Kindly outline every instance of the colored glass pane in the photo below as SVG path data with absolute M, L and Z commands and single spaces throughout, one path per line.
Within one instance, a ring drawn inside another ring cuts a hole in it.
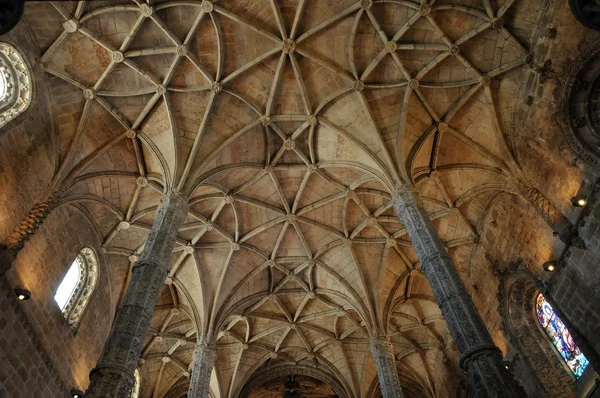
M 581 376 L 589 363 L 587 359 L 581 352 L 579 348 L 575 343 L 569 331 L 542 294 L 539 294 L 537 298 L 536 307 L 537 316 L 538 320 L 552 342 L 569 368 L 578 379 Z

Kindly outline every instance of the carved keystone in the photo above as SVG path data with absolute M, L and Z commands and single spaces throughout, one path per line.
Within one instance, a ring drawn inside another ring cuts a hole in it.
M 260 120 L 263 126 L 268 126 L 271 122 L 271 118 L 265 115 L 260 118 Z
M 144 3 L 143 3 L 139 6 L 141 14 L 145 17 L 151 17 L 154 11 L 153 7 L 148 4 Z
M 128 258 L 128 260 L 131 262 L 129 263 L 134 263 L 139 260 L 139 256 L 135 255 L 130 255 Z
M 440 122 L 437 127 L 440 132 L 442 133 L 447 132 L 449 128 L 448 124 L 444 122 Z
M 278 357 L 277 353 L 273 352 L 271 352 L 269 356 L 270 356 L 271 359 L 276 359 Z
M 188 50 L 186 46 L 184 45 L 179 45 L 176 50 L 177 55 L 180 56 L 186 56 L 188 52 Z
M 422 16 L 426 16 L 430 14 L 431 12 L 431 6 L 428 4 L 422 4 L 419 8 L 420 15 Z
M 294 40 L 290 38 L 288 38 L 282 41 L 282 51 L 287 54 L 290 54 L 294 52 L 296 47 L 296 44 Z
M 186 345 L 187 345 L 187 341 L 185 339 L 182 339 L 178 340 L 178 345 L 182 347 Z
M 271 268 L 274 268 L 276 264 L 275 261 L 271 260 L 267 261 L 267 266 Z
M 166 93 L 166 89 L 164 85 L 161 84 L 156 87 L 156 92 L 160 95 L 164 95 Z
M 244 343 L 243 345 L 242 343 L 242 348 L 243 350 L 247 350 L 249 349 L 249 345 Z
M 130 130 L 132 129 L 126 131 L 126 137 L 132 139 L 136 137 L 137 136 L 137 132 L 134 130 Z
M 72 33 L 76 32 L 79 28 L 79 23 L 78 21 L 74 19 L 70 19 L 70 20 L 64 22 L 62 25 L 64 29 L 67 33 Z
M 124 56 L 122 52 L 120 51 L 113 51 L 111 56 L 112 60 L 116 63 L 120 63 L 124 61 Z
M 408 87 L 414 90 L 415 90 L 419 88 L 419 81 L 416 79 L 411 79 L 409 82 Z
M 225 195 L 223 199 L 225 203 L 229 204 L 233 204 L 234 200 L 234 198 L 230 195 Z
M 295 148 L 295 144 L 294 140 L 290 139 L 286 139 L 284 142 L 284 148 L 289 151 L 289 150 L 293 150 Z
M 385 44 L 385 48 L 388 53 L 394 53 L 397 49 L 397 43 L 394 41 L 389 41 Z
M 315 115 L 310 115 L 307 120 L 311 126 L 316 126 L 318 122 L 318 121 Z
M 201 4 L 201 8 L 203 12 L 207 13 L 211 13 L 214 9 L 214 8 L 213 4 L 209 1 L 207 0 L 203 0 Z
M 351 200 L 358 201 L 358 198 L 355 192 L 351 189 L 347 189 L 346 193 L 346 197 Z
M 189 244 L 186 247 L 185 245 L 184 252 L 187 254 L 192 254 L 194 253 L 194 249 L 193 245 Z
M 84 89 L 83 91 L 83 95 L 85 99 L 90 100 L 94 99 L 96 96 L 96 94 L 94 90 L 90 89 Z
M 166 364 L 167 363 L 171 362 L 171 359 L 168 357 L 163 357 L 162 356 L 161 361 Z
M 460 48 L 458 46 L 454 45 L 452 45 L 449 49 L 450 56 L 451 55 L 455 56 L 458 55 L 460 52 Z
M 361 0 L 360 5 L 361 3 L 361 8 L 364 10 L 368 10 L 372 7 L 373 3 L 373 1 L 371 0 Z
M 265 165 L 265 171 L 269 174 L 271 174 L 273 171 L 273 167 L 271 165 L 267 165 L 266 167 Z
M 313 173 L 316 172 L 317 168 L 318 167 L 314 164 L 310 164 L 308 167 L 308 171 L 309 173 Z
M 213 231 L 214 229 L 214 225 L 211 221 L 207 221 L 205 224 L 205 227 L 206 231 Z
M 393 247 L 397 245 L 397 241 L 393 238 L 388 238 L 386 243 L 389 247 Z
M 491 84 L 491 80 L 489 76 L 483 76 L 481 80 L 481 85 L 484 87 L 486 87 L 490 85 Z
M 375 217 L 371 216 L 367 218 L 367 225 L 370 227 L 372 227 L 376 225 L 377 221 Z
M 234 252 L 235 251 L 239 251 L 240 249 L 240 245 L 238 243 L 234 242 L 233 243 L 232 241 L 231 246 Z
M 307 295 L 309 298 L 310 299 L 314 299 L 316 296 L 315 292 L 313 291 L 311 291 L 307 293 Z
M 148 184 L 148 179 L 142 176 L 141 176 L 137 178 L 136 181 L 137 186 L 142 187 L 146 187 Z
M 364 88 L 364 82 L 360 81 L 362 80 L 356 80 L 353 85 L 353 89 L 358 92 L 362 91 Z
M 164 283 L 167 285 L 171 285 L 173 284 L 173 280 L 172 277 L 168 276 L 167 276 Z
M 220 93 L 222 91 L 222 87 L 221 83 L 217 82 L 218 81 L 213 81 L 211 84 L 211 90 L 216 94 Z
M 296 221 L 296 215 L 291 213 L 290 213 L 286 215 L 286 220 L 288 223 L 292 223 Z
M 122 221 L 118 223 L 117 230 L 126 230 L 130 228 L 130 223 L 127 221 Z

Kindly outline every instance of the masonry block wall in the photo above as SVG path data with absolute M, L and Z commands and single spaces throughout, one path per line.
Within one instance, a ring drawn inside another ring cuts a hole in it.
M 0 397 L 15 397 L 27 395 L 37 397 L 67 397 L 71 388 L 86 389 L 88 382 L 88 376 L 100 354 L 114 317 L 115 302 L 111 283 L 113 279 L 108 261 L 99 250 L 101 240 L 88 218 L 73 206 L 63 205 L 54 211 L 20 253 L 12 268 L 0 282 Z M 33 73 L 34 93 L 32 104 L 28 110 L 0 130 L 0 242 L 8 235 L 32 206 L 41 199 L 50 182 L 58 164 L 58 157 L 65 153 L 58 146 L 58 132 L 55 128 L 56 113 L 69 111 L 69 97 L 64 95 L 59 83 L 44 72 L 39 61 L 44 44 L 33 38 L 31 18 L 36 18 L 37 23 L 45 24 L 43 15 L 28 15 L 14 30 L 0 39 L 18 48 L 24 56 Z M 53 298 L 57 288 L 80 249 L 85 246 L 91 247 L 97 252 L 99 260 L 99 273 L 97 287 L 85 311 L 77 333 L 72 332 Z M 15 299 L 13 290 L 18 285 L 33 292 L 30 300 L 21 303 Z

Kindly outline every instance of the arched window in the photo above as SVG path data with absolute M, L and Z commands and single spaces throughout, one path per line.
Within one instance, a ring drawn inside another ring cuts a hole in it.
M 0 128 L 26 110 L 31 102 L 31 76 L 22 56 L 15 48 L 8 44 L 0 42 Z
M 131 397 L 129 398 L 138 398 L 140 394 L 141 382 L 141 378 L 139 370 L 137 367 L 134 373 L 135 383 L 131 393 Z
M 54 298 L 73 331 L 77 329 L 82 314 L 96 286 L 98 270 L 98 261 L 95 252 L 90 248 L 87 247 L 82 249 L 73 262 L 60 284 L 56 292 Z
M 574 373 L 575 378 L 579 378 L 587 367 L 589 362 L 575 343 L 570 333 L 566 327 L 542 294 L 537 295 L 536 306 L 537 318 L 540 324 L 558 351 L 570 370 Z

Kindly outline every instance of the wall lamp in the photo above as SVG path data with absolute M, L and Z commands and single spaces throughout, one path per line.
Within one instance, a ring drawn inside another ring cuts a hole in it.
M 555 261 L 549 261 L 543 264 L 543 269 L 547 272 L 551 273 L 557 270 L 557 262 Z
M 585 195 L 577 195 L 570 199 L 573 206 L 578 207 L 583 207 L 588 203 L 587 196 Z
M 14 291 L 19 301 L 24 301 L 29 300 L 31 296 L 31 292 L 28 290 L 20 288 L 18 288 L 18 287 L 14 289 Z
M 79 390 L 74 388 L 75 389 L 71 389 L 70 393 L 71 393 L 72 398 L 83 398 L 84 396 L 84 395 L 83 391 Z

